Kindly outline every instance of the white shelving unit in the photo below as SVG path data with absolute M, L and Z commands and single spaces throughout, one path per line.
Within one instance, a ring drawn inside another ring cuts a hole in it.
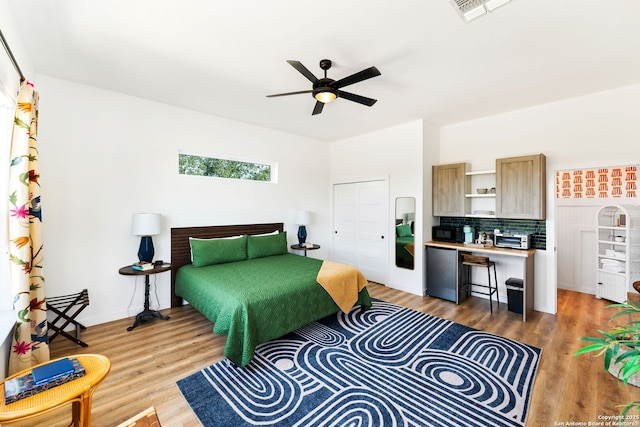
M 476 191 L 477 188 L 487 188 L 488 190 L 496 187 L 495 170 L 489 170 L 485 171 L 469 171 L 464 174 L 471 179 L 471 184 L 470 184 L 472 193 L 465 194 L 465 198 L 470 199 L 470 211 L 465 214 L 466 217 L 488 218 L 495 218 L 495 201 L 496 193 L 478 194 Z M 493 212 L 493 214 L 489 213 L 474 213 L 477 211 L 482 211 Z
M 602 298 L 621 303 L 628 300 L 628 292 L 632 290 L 632 284 L 640 279 L 640 207 L 631 205 L 608 205 L 598 209 L 597 220 L 597 275 L 596 298 Z

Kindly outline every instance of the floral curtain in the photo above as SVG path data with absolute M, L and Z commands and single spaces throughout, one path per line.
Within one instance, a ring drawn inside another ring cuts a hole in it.
M 9 374 L 15 373 L 36 364 L 49 360 L 48 330 L 45 297 L 41 232 L 42 223 L 37 141 L 38 95 L 31 82 L 22 81 L 18 97 L 11 144 L 8 193 L 9 199 L 8 232 L 11 288 L 14 299 L 14 310 L 16 314 L 16 322 L 9 361 Z

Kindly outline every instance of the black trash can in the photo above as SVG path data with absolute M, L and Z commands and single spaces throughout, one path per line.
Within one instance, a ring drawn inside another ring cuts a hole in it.
M 509 278 L 505 283 L 507 291 L 508 303 L 508 310 L 516 313 L 523 314 L 523 280 L 516 278 Z

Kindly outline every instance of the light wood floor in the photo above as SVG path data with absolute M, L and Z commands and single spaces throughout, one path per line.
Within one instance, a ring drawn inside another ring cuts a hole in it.
M 619 414 L 618 405 L 640 398 L 640 389 L 623 385 L 603 370 L 602 360 L 588 356 L 574 357 L 573 353 L 584 344 L 576 339 L 581 336 L 596 336 L 598 329 L 608 329 L 608 320 L 612 312 L 603 309 L 608 303 L 588 295 L 562 290 L 558 292 L 558 315 L 535 312 L 525 324 L 519 315 L 509 312 L 505 304 L 490 314 L 487 300 L 472 297 L 460 306 L 434 298 L 416 296 L 371 283 L 368 290 L 373 297 L 421 311 L 539 347 L 543 350 L 534 388 L 528 426 L 552 426 L 573 421 L 592 422 L 599 421 L 598 416 Z M 189 306 L 179 308 L 161 310 L 172 317 L 169 321 L 156 320 L 142 325 L 130 332 L 125 329 L 132 324 L 133 319 L 120 320 L 87 328 L 81 338 L 91 345 L 86 350 L 59 336 L 52 344 L 52 357 L 67 356 L 83 352 L 104 354 L 112 360 L 112 371 L 94 394 L 92 424 L 97 427 L 113 426 L 152 405 L 156 407 L 162 427 L 200 425 L 176 386 L 176 381 L 222 359 L 225 337 L 213 335 L 211 323 Z M 12 424 L 16 426 L 68 426 L 70 421 L 70 405 L 38 419 Z

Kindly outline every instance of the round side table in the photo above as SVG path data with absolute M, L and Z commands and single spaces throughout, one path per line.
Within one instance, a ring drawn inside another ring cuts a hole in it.
M 131 266 L 126 266 L 119 269 L 119 274 L 124 275 L 138 276 L 145 275 L 145 295 L 144 310 L 136 315 L 136 318 L 133 325 L 127 328 L 128 331 L 131 331 L 141 323 L 147 321 L 157 318 L 164 320 L 169 320 L 170 316 L 163 315 L 158 311 L 150 309 L 150 283 L 149 276 L 155 274 L 168 271 L 172 268 L 170 264 L 164 264 L 162 265 L 154 266 L 154 268 L 147 270 L 136 270 Z
M 309 246 L 305 245 L 297 244 L 293 244 L 295 245 L 291 245 L 291 249 L 298 250 L 304 250 L 304 254 L 305 258 L 307 255 L 307 251 L 310 250 L 315 250 L 320 249 L 321 245 L 313 244 Z
M 4 393 L 4 383 L 13 378 L 29 374 L 34 367 L 24 370 L 5 379 L 0 382 L 0 423 L 4 424 L 24 420 L 50 411 L 68 403 L 72 403 L 73 426 L 91 427 L 91 407 L 93 393 L 109 372 L 111 367 L 111 362 L 106 356 L 95 354 L 80 354 L 71 356 L 68 358 L 77 358 L 85 370 L 85 375 L 81 377 L 37 393 L 9 404 L 5 404 Z M 36 366 L 44 365 L 53 361 L 49 361 Z

